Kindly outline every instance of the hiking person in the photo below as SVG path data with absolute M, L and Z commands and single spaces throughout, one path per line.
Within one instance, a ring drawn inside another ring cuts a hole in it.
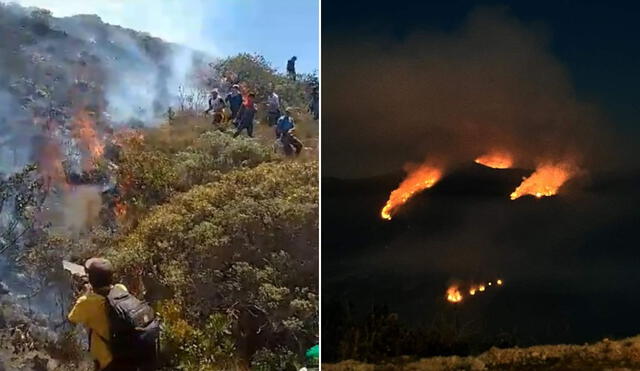
M 268 125 L 270 126 L 274 126 L 281 115 L 280 106 L 280 102 L 279 97 L 274 90 L 270 95 L 267 102 L 268 109 L 267 113 Z
M 223 110 L 226 105 L 223 99 L 220 97 L 217 88 L 211 91 L 211 96 L 208 101 L 209 107 L 205 112 L 206 115 L 213 110 L 213 117 L 212 124 L 217 127 L 222 123 L 223 117 Z
M 293 153 L 294 148 L 296 155 L 299 155 L 303 147 L 302 142 L 294 135 L 295 125 L 293 118 L 291 116 L 291 109 L 287 108 L 284 115 L 279 118 L 276 127 L 276 138 L 281 141 L 286 156 L 291 156 Z
M 240 93 L 240 87 L 238 84 L 234 84 L 229 92 L 226 97 L 225 100 L 229 107 L 231 112 L 230 120 L 235 120 L 236 116 L 242 105 L 243 99 Z
M 318 120 L 319 118 L 319 95 L 318 86 L 314 86 L 311 95 L 311 99 L 309 104 L 308 107 L 309 112 L 312 113 L 314 120 Z
M 128 292 L 127 288 L 121 284 L 113 284 L 113 267 L 108 260 L 100 258 L 92 258 L 87 260 L 84 267 L 87 274 L 89 283 L 85 288 L 86 292 L 78 298 L 68 317 L 71 322 L 85 326 L 89 333 L 89 350 L 95 361 L 96 370 L 105 371 L 141 371 L 154 370 L 157 356 L 157 347 L 160 328 L 152 308 L 144 302 L 140 301 Z
M 292 58 L 287 61 L 287 73 L 290 78 L 294 81 L 296 81 L 296 77 L 295 62 L 297 61 L 297 57 L 295 56 L 292 57 Z
M 248 136 L 251 137 L 253 136 L 253 121 L 257 110 L 255 106 L 255 93 L 250 93 L 240 109 L 235 120 L 236 124 L 237 130 L 233 136 L 234 138 L 238 136 L 242 131 L 242 130 L 246 129 Z

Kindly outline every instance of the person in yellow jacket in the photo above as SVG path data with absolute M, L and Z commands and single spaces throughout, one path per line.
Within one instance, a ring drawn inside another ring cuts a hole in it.
M 90 332 L 89 341 L 89 350 L 96 363 L 96 370 L 105 371 L 111 371 L 116 370 L 127 371 L 132 369 L 126 365 L 119 365 L 114 362 L 107 342 L 110 337 L 110 331 L 107 310 L 106 295 L 112 287 L 113 272 L 113 268 L 111 264 L 108 260 L 99 258 L 91 258 L 85 264 L 85 269 L 88 275 L 90 287 L 87 288 L 87 292 L 78 298 L 68 317 L 71 322 L 83 325 Z M 124 285 L 118 284 L 122 289 L 127 290 Z

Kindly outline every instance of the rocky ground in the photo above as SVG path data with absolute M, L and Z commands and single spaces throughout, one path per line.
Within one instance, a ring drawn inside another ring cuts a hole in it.
M 606 339 L 595 344 L 575 345 L 547 345 L 524 348 L 499 349 L 494 348 L 477 356 L 465 357 L 452 356 L 448 357 L 437 357 L 417 360 L 408 358 L 399 359 L 389 363 L 374 365 L 351 361 L 344 361 L 337 364 L 323 364 L 323 371 L 381 371 L 414 370 L 449 371 L 458 370 L 501 370 L 549 370 L 576 371 L 607 370 L 611 371 L 634 370 L 640 370 L 640 336 L 614 341 Z
M 92 365 L 81 346 L 76 343 L 70 332 L 65 331 L 60 324 L 50 323 L 50 319 L 27 310 L 0 282 L 0 345 L 0 371 L 69 371 L 73 370 L 84 371 L 92 370 Z M 61 331 L 52 331 L 57 327 Z

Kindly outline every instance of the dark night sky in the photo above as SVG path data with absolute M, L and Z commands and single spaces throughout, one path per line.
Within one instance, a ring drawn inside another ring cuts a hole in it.
M 462 0 L 413 2 L 407 1 L 401 6 L 385 1 L 350 2 L 326 0 L 322 2 L 322 30 L 325 46 L 329 36 L 340 35 L 346 38 L 356 38 L 364 35 L 379 34 L 393 35 L 400 40 L 407 35 L 420 30 L 451 30 L 460 24 L 472 9 L 482 6 L 497 6 L 506 7 L 509 13 L 526 23 L 533 23 L 545 29 L 550 35 L 552 52 L 569 70 L 577 91 L 581 98 L 599 103 L 612 120 L 623 128 L 638 130 L 637 119 L 640 115 L 640 34 L 640 3 L 633 1 L 571 1 L 567 0 L 549 1 L 468 1 Z

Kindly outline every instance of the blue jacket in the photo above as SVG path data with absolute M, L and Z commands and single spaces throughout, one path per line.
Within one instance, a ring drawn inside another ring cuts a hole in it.
M 242 95 L 240 94 L 235 95 L 235 96 L 230 93 L 226 96 L 226 101 L 227 101 L 232 112 L 237 112 L 242 104 L 243 100 Z
M 290 129 L 294 128 L 295 125 L 292 117 L 288 117 L 283 115 L 278 120 L 276 126 L 276 135 L 279 137 L 283 134 L 288 132 Z

